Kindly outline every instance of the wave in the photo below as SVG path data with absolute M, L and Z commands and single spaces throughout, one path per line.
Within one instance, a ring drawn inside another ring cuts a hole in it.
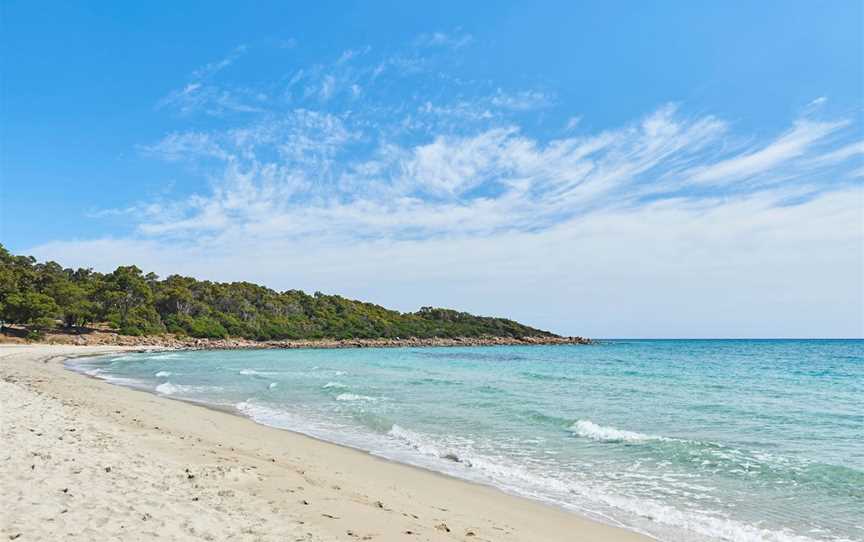
M 380 398 L 362 395 L 350 393 L 341 393 L 336 398 L 337 401 L 344 401 L 348 402 L 353 401 L 367 401 L 372 402 L 380 400 Z
M 464 471 L 442 470 L 450 474 L 487 482 L 503 489 L 545 500 L 580 512 L 601 521 L 610 521 L 609 510 L 616 510 L 631 516 L 629 524 L 643 532 L 660 534 L 660 540 L 668 537 L 675 539 L 681 536 L 681 530 L 712 540 L 725 540 L 735 542 L 815 542 L 815 539 L 788 531 L 767 529 L 725 517 L 719 517 L 698 508 L 680 509 L 649 498 L 640 498 L 610 493 L 606 487 L 582 480 L 574 480 L 553 475 L 534 472 L 519 464 L 475 452 L 470 446 L 441 446 L 442 438 L 422 434 L 394 424 L 387 435 L 423 455 L 457 463 L 469 469 Z M 635 434 L 654 440 L 663 438 L 607 428 L 599 434 L 609 434 L 609 430 L 631 436 Z M 550 491 L 558 496 L 550 499 L 546 496 Z M 833 539 L 837 542 L 851 542 L 844 539 Z M 573 501 L 574 496 L 582 497 L 577 501 Z M 660 525 L 662 532 L 656 531 Z
M 310 369 L 313 371 L 320 372 L 331 372 L 335 376 L 343 376 L 347 374 L 345 371 L 332 369 L 332 368 L 318 366 L 314 366 Z
M 167 381 L 155 387 L 155 391 L 160 394 L 169 395 L 188 393 L 202 394 L 223 391 L 224 388 L 217 386 L 199 386 L 174 384 Z
M 278 385 L 278 383 L 276 382 L 271 382 L 268 387 L 272 390 L 273 389 L 275 389 Z
M 168 395 L 172 395 L 181 390 L 177 387 L 169 382 L 166 382 L 156 386 L 155 391 L 162 394 Z
M 173 374 L 169 371 L 160 371 L 156 373 L 155 372 L 155 377 L 160 378 L 164 378 L 172 375 Z
M 394 424 L 388 432 L 388 435 L 406 444 L 422 454 L 454 462 L 463 464 L 468 467 L 473 466 L 472 462 L 464 456 L 466 454 L 457 451 L 446 449 L 441 449 L 433 443 L 434 439 L 404 428 L 398 425 Z
M 579 436 L 603 443 L 623 443 L 627 445 L 637 444 L 645 449 L 640 454 L 641 460 L 683 466 L 692 472 L 714 476 L 721 472 L 724 477 L 749 483 L 760 479 L 766 484 L 792 482 L 831 494 L 847 495 L 864 503 L 864 471 L 845 466 L 818 462 L 805 458 L 774 454 L 768 452 L 736 447 L 715 442 L 651 435 L 598 425 L 588 420 L 579 420 L 570 427 L 570 431 Z
M 579 436 L 600 442 L 642 442 L 668 440 L 664 437 L 650 435 L 599 425 L 589 420 L 579 420 L 570 427 L 570 431 Z
M 257 369 L 244 368 L 239 371 L 240 375 L 248 376 L 252 376 L 267 377 L 273 376 L 277 373 L 272 372 L 255 370 Z
M 155 360 L 177 359 L 181 357 L 181 354 L 177 353 L 166 353 L 168 354 L 150 355 L 149 354 L 148 359 Z
M 345 384 L 338 382 L 329 382 L 322 386 L 323 389 L 344 389 L 349 387 Z

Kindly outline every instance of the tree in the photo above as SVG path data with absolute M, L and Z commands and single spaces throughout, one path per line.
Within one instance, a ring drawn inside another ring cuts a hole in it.
M 128 322 L 130 311 L 152 300 L 153 294 L 140 269 L 134 266 L 120 266 L 112 273 L 106 276 L 104 298 L 109 309 L 117 311 L 120 325 L 125 326 Z
M 184 315 L 190 315 L 192 311 L 194 300 L 192 292 L 184 286 L 180 285 L 173 285 L 162 291 L 157 297 L 156 302 L 156 309 L 160 316 L 164 321 L 168 316 L 177 314 Z
M 96 304 L 89 300 L 88 292 L 85 288 L 66 279 L 62 279 L 55 282 L 50 289 L 50 294 L 57 303 L 60 309 L 66 327 L 83 326 L 92 321 L 96 314 Z
M 51 327 L 60 310 L 53 298 L 46 294 L 31 291 L 23 293 L 14 293 L 6 297 L 4 305 L 4 317 L 8 322 L 23 324 L 31 324 L 37 327 L 44 328 Z

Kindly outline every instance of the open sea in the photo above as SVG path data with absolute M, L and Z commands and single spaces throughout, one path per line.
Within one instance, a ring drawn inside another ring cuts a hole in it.
M 373 454 L 493 486 L 670 541 L 763 541 L 864 540 L 864 340 L 613 340 L 594 346 L 552 346 L 307 350 L 186 351 L 119 355 L 68 361 L 70 369 L 170 397 L 230 408 L 261 423 L 368 451 Z

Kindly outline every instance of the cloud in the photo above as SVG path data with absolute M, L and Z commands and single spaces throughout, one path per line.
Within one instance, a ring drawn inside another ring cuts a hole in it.
M 827 97 L 823 96 L 821 96 L 811 101 L 808 105 L 809 108 L 817 108 L 823 106 L 826 102 L 827 104 Z
M 459 49 L 472 43 L 475 40 L 471 34 L 461 32 L 458 30 L 452 33 L 439 32 L 425 33 L 420 35 L 415 38 L 414 43 L 416 47 L 426 48 L 435 47 L 443 47 L 451 49 Z
M 811 198 L 821 190 L 814 176 L 838 174 L 838 170 L 852 170 L 851 160 L 861 151 L 858 142 L 828 152 L 810 147 L 846 123 L 795 120 L 793 128 L 754 152 L 746 148 L 718 159 L 716 151 L 729 137 L 729 124 L 712 116 L 687 118 L 670 104 L 623 127 L 594 134 L 543 140 L 528 135 L 516 124 L 487 127 L 471 133 L 441 134 L 408 145 L 379 135 L 392 132 L 378 124 L 370 126 L 350 113 L 340 115 L 300 109 L 244 127 L 211 133 L 173 133 L 143 149 L 168 161 L 186 160 L 208 170 L 215 190 L 208 194 L 197 194 L 172 206 L 164 216 L 151 214 L 139 224 L 139 232 L 149 235 L 203 232 L 217 236 L 227 231 L 247 231 L 259 235 L 296 239 L 326 231 L 331 236 L 344 238 L 371 237 L 395 239 L 487 235 L 508 231 L 540 231 L 578 216 L 610 209 L 634 208 L 652 201 L 711 202 L 717 194 L 702 188 L 708 181 L 721 182 L 734 193 L 745 194 L 778 188 L 777 171 L 783 172 L 785 198 Z M 420 111 L 430 112 L 428 101 Z
M 192 156 L 199 159 L 208 158 L 216 158 L 224 160 L 228 158 L 228 154 L 216 143 L 210 134 L 202 132 L 175 132 L 168 135 L 156 143 L 149 145 L 140 145 L 138 149 L 147 154 L 169 161 L 179 161 Z
M 248 88 L 225 88 L 215 81 L 217 74 L 231 66 L 248 52 L 249 48 L 245 45 L 238 45 L 226 56 L 220 60 L 208 63 L 194 70 L 190 76 L 190 81 L 180 89 L 172 91 L 156 104 L 156 109 L 171 108 L 185 115 L 200 112 L 215 116 L 220 116 L 228 112 L 243 113 L 256 113 L 264 111 L 260 104 L 263 94 Z
M 335 78 L 331 75 L 327 75 L 323 79 L 319 93 L 319 96 L 324 102 L 332 97 L 335 90 L 336 82 Z
M 565 127 L 565 131 L 570 131 L 574 130 L 578 127 L 581 122 L 582 118 L 581 116 L 571 116 L 567 121 Z
M 693 171 L 692 180 L 698 183 L 711 183 L 735 181 L 740 181 L 761 173 L 803 155 L 813 145 L 839 129 L 848 125 L 848 121 L 830 122 L 816 122 L 803 119 L 796 122 L 793 128 L 763 148 L 753 152 L 738 155 L 711 165 L 698 168 Z
M 518 111 L 524 111 L 541 108 L 552 104 L 552 98 L 547 94 L 542 92 L 530 90 L 513 93 L 507 93 L 498 88 L 496 93 L 490 100 L 492 105 L 500 108 Z
M 246 45 L 239 45 L 234 49 L 225 57 L 218 61 L 209 63 L 195 70 L 192 75 L 192 81 L 202 81 L 212 76 L 230 66 L 238 59 L 247 52 L 248 48 Z

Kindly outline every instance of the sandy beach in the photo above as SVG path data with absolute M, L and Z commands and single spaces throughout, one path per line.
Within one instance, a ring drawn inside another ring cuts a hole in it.
M 242 417 L 109 384 L 68 371 L 62 365 L 63 358 L 117 352 L 125 347 L 6 345 L 0 348 L 0 532 L 7 540 L 268 540 L 315 541 L 321 540 L 636 541 L 648 538 L 493 489 L 376 458 L 368 454 L 258 424 Z

